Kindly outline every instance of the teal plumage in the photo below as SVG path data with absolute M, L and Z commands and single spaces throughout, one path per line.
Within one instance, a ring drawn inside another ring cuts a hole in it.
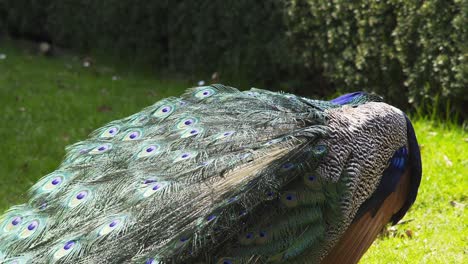
M 0 261 L 24 263 L 250 263 L 283 262 L 315 263 L 323 259 L 354 219 L 363 203 L 373 199 L 394 152 L 408 145 L 405 118 L 402 112 L 381 102 L 378 97 L 362 93 L 330 101 L 318 101 L 292 95 L 255 89 L 243 92 L 221 85 L 191 88 L 179 98 L 166 98 L 129 117 L 112 122 L 93 132 L 89 139 L 67 147 L 67 155 L 57 170 L 45 176 L 29 190 L 29 203 L 13 207 L 0 218 Z M 376 154 L 371 159 L 363 153 Z

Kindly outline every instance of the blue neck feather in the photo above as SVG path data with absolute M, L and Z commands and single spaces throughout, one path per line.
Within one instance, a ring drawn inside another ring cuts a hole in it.
M 362 96 L 366 94 L 365 92 L 355 92 L 351 93 L 345 94 L 334 99 L 330 100 L 330 102 L 341 105 L 344 105 L 349 103 L 355 99 L 356 98 Z

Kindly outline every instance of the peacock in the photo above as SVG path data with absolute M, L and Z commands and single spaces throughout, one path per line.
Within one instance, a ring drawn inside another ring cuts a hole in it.
M 382 229 L 389 222 L 395 224 L 404 216 L 416 198 L 421 177 L 421 162 L 419 148 L 412 124 L 402 111 L 383 102 L 381 97 L 364 91 L 346 94 L 329 101 L 314 100 L 296 95 L 253 88 L 245 91 L 219 84 L 189 88 L 182 96 L 165 98 L 131 116 L 111 122 L 91 133 L 90 138 L 67 147 L 65 158 L 56 170 L 45 176 L 29 189 L 27 203 L 11 207 L 0 219 L 0 263 L 7 263 L 212 263 L 223 264 L 246 263 L 357 263 Z

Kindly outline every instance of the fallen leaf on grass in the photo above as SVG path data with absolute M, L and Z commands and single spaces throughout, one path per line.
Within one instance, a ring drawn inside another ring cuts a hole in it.
M 407 229 L 406 231 L 405 229 L 405 233 L 407 237 L 412 238 L 413 238 L 414 234 L 414 233 L 411 229 Z

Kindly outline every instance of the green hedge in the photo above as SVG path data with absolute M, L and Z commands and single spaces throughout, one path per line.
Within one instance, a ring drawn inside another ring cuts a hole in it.
M 242 79 L 253 85 L 282 89 L 304 94 L 326 96 L 334 93 L 355 90 L 368 90 L 384 95 L 388 101 L 401 107 L 444 106 L 450 101 L 449 114 L 455 110 L 463 113 L 463 105 L 468 103 L 467 29 L 468 21 L 468 0 L 436 0 L 416 1 L 394 0 L 369 1 L 327 0 L 276 0 L 254 1 L 248 0 L 200 1 L 184 0 L 175 1 L 165 0 L 146 1 L 138 0 L 0 0 L 0 24 L 15 36 L 48 40 L 57 45 L 82 51 L 103 50 L 117 57 L 151 64 L 159 71 L 166 70 L 191 76 L 203 76 L 219 70 L 226 79 Z
M 414 1 L 398 0 L 377 1 L 319 0 L 296 0 L 291 2 L 289 9 L 290 19 L 289 23 L 294 41 L 293 47 L 306 65 L 323 68 L 325 76 L 331 80 L 340 91 L 346 91 L 364 88 L 382 94 L 398 105 L 404 106 L 411 102 L 417 108 L 427 101 L 432 107 L 436 103 L 434 98 L 440 98 L 439 102 L 450 100 L 461 110 L 462 104 L 468 100 L 467 47 L 468 1 L 464 0 L 453 1 L 449 0 Z

